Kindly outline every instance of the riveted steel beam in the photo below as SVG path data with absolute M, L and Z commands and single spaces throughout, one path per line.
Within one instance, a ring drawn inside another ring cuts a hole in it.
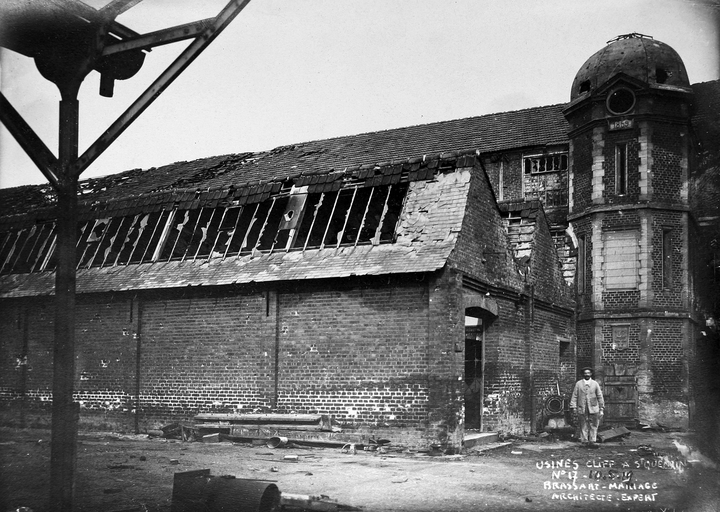
M 188 39 L 194 38 L 201 34 L 214 22 L 214 18 L 202 20 L 144 34 L 136 38 L 127 39 L 114 44 L 106 45 L 102 52 L 102 56 L 106 56 L 126 51 L 139 49 L 146 50 L 153 47 L 172 43 Z

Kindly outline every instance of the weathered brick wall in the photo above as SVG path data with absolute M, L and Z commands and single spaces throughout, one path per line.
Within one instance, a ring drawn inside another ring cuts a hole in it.
M 201 293 L 151 297 L 142 301 L 140 327 L 142 342 L 141 398 L 143 423 L 152 426 L 153 422 L 192 418 L 197 412 L 252 412 L 257 407 L 271 407 L 271 391 L 274 384 L 274 346 L 275 318 L 268 309 L 269 294 L 262 291 L 242 292 L 211 295 Z
M 543 421 L 543 409 L 546 399 L 559 393 L 569 399 L 575 379 L 575 336 L 574 317 L 560 315 L 555 311 L 551 311 L 537 306 L 532 315 L 533 334 L 531 359 L 533 371 L 533 395 L 535 416 L 533 420 L 535 428 L 544 428 Z
M 488 178 L 478 165 L 473 171 L 462 228 L 449 262 L 450 266 L 476 279 L 517 290 L 522 289 L 522 282 L 508 247 L 507 236 L 497 204 L 493 199 Z
M 544 213 L 540 208 L 535 219 L 535 229 L 533 233 L 533 244 L 531 262 L 531 282 L 535 287 L 535 296 L 539 299 L 547 302 L 570 307 L 574 307 L 574 292 L 571 286 L 566 283 L 562 272 L 561 263 L 556 250 L 555 243 Z
M 588 366 L 593 366 L 594 350 L 594 321 L 579 321 L 576 326 L 577 346 L 577 368 L 582 368 Z
M 122 425 L 130 416 L 134 406 L 136 366 L 137 360 L 137 334 L 133 326 L 133 303 L 131 298 L 126 295 L 118 297 L 108 295 L 78 296 L 76 311 L 76 365 L 75 369 L 76 383 L 74 392 L 75 400 L 79 402 L 81 411 L 85 412 L 84 418 L 86 422 L 94 424 L 105 422 L 112 426 L 118 422 Z
M 52 384 L 53 340 L 53 321 L 54 309 L 50 300 L 44 298 L 31 301 L 0 301 L 0 327 L 2 334 L 2 342 L 0 346 L 0 402 L 4 408 L 22 405 L 22 401 L 26 407 L 49 410 Z
M 568 375 L 560 370 L 563 362 L 567 365 L 571 362 L 574 370 L 574 364 L 573 350 L 571 346 L 565 347 L 561 345 L 561 340 L 568 340 L 574 333 L 573 317 L 559 315 L 555 312 L 536 307 L 533 316 L 533 344 L 531 357 L 534 373 L 534 387 L 536 395 L 543 397 L 556 394 L 559 386 L 562 393 L 567 378 L 573 379 L 574 371 Z M 561 347 L 565 351 L 561 358 Z
M 523 180 L 522 153 L 516 152 L 503 153 L 503 161 L 502 165 L 503 175 L 502 184 L 503 182 L 503 192 L 502 196 L 504 201 L 523 200 Z
M 271 409 L 280 412 L 313 412 L 330 414 L 350 427 L 392 427 L 401 431 L 417 429 L 416 437 L 459 446 L 462 421 L 462 355 L 454 349 L 464 339 L 461 282 L 457 274 L 433 276 L 420 275 L 316 282 L 279 290 L 219 289 L 212 291 L 171 291 L 138 297 L 82 296 L 77 309 L 77 353 L 75 397 L 81 404 L 81 423 L 132 431 L 135 423 L 137 352 L 140 356 L 139 427 L 143 430 L 174 421 L 190 421 L 199 412 L 248 412 Z M 20 303 L 3 303 L 3 326 L 10 335 L 2 344 L 2 400 L 5 405 L 17 400 L 23 389 L 33 408 L 50 403 L 52 382 L 52 299 L 28 309 Z M 25 385 L 20 380 L 20 370 L 15 368 L 23 340 L 23 312 L 30 311 L 28 334 L 30 357 Z
M 591 205 L 592 183 L 592 166 L 593 160 L 592 149 L 592 138 L 590 133 L 586 133 L 574 138 L 572 145 L 571 164 L 573 172 L 572 181 L 572 212 L 577 212 Z
M 529 369 L 526 364 L 527 356 L 525 337 L 525 308 L 510 300 L 498 298 L 499 316 L 491 321 L 485 332 L 485 369 L 483 429 L 488 430 L 496 430 L 506 432 L 528 432 L 530 428 L 527 406 L 530 387 Z
M 498 154 L 483 158 L 483 166 L 487 174 L 496 197 L 498 201 L 515 201 L 523 199 L 523 181 L 522 154 L 518 152 L 510 152 L 506 153 Z
M 673 125 L 655 124 L 652 133 L 652 157 L 653 161 L 652 176 L 653 200 L 663 202 L 679 202 L 683 179 L 682 161 L 683 157 L 683 148 L 687 143 L 684 131 Z
M 483 424 L 484 429 L 515 433 L 527 433 L 542 426 L 542 408 L 547 397 L 557 394 L 558 387 L 561 394 L 567 394 L 575 379 L 574 323 L 572 317 L 560 315 L 556 312 L 537 307 L 533 310 L 529 304 L 518 307 L 512 301 L 499 299 L 500 315 L 491 321 L 485 335 L 485 390 Z
M 688 267 L 687 256 L 687 250 L 684 243 L 686 226 L 683 212 L 663 211 L 654 211 L 652 216 L 651 255 L 652 262 L 651 275 L 651 288 L 653 292 L 653 306 L 661 308 L 678 308 L 683 307 L 684 283 L 684 269 Z M 663 272 L 663 234 L 666 229 L 670 231 L 672 255 L 671 287 L 665 287 Z
M 399 282 L 391 287 L 374 288 L 328 289 L 309 287 L 279 294 L 279 334 L 278 411 L 315 412 L 333 415 L 336 419 L 353 424 L 396 423 L 422 423 L 428 418 L 428 361 L 432 348 L 428 342 L 428 282 L 407 282 Z
M 132 335 L 130 319 L 131 301 L 122 297 L 102 296 L 78 297 L 76 308 L 75 371 L 74 399 L 79 403 L 82 423 L 98 427 L 128 429 L 132 424 L 133 393 L 136 362 L 136 339 Z M 1 344 L 0 368 L 3 406 L 10 408 L 12 421 L 16 422 L 27 412 L 30 425 L 49 426 L 50 421 L 49 412 L 52 399 L 54 328 L 54 299 L 49 296 L 31 301 L 5 301 L 2 306 L 5 335 Z M 25 365 L 14 363 L 22 352 L 24 338 L 27 344 L 27 357 Z
M 502 160 L 502 156 L 491 158 L 483 157 L 482 163 L 495 196 L 498 201 L 503 200 L 503 192 L 501 189 L 501 180 L 504 180 L 504 166 L 505 164 Z
M 685 380 L 682 341 L 684 337 L 683 328 L 683 320 L 677 319 L 657 319 L 653 322 L 652 347 L 650 356 L 653 379 L 654 395 L 659 398 L 673 398 L 684 400 Z
M 577 267 L 577 248 L 571 236 L 564 230 L 552 230 L 552 236 L 555 250 L 560 261 L 560 265 L 562 276 L 568 286 L 574 286 Z

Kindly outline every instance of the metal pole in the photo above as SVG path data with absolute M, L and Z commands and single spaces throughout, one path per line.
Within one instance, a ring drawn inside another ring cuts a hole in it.
M 56 282 L 55 287 L 56 301 L 52 415 L 50 496 L 52 509 L 61 512 L 71 512 L 73 508 L 74 478 L 76 467 L 76 446 L 78 415 L 78 407 L 73 401 L 75 370 L 75 318 L 76 262 L 77 196 L 78 176 L 70 170 L 78 155 L 78 100 L 64 98 L 60 103 L 59 158 L 60 164 L 57 211 L 58 217 Z

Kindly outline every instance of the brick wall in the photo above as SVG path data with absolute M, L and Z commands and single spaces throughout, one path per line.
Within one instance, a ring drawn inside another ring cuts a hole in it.
M 577 367 L 582 368 L 586 366 L 594 366 L 594 321 L 579 321 L 576 326 L 577 346 Z
M 531 282 L 535 287 L 535 294 L 537 298 L 547 302 L 570 307 L 574 307 L 574 291 L 572 286 L 567 284 L 563 275 L 560 261 L 552 234 L 543 211 L 539 208 L 535 221 L 535 229 L 533 233 L 533 247 L 531 261 Z
M 578 136 L 573 139 L 571 161 L 573 175 L 572 178 L 572 198 L 573 204 L 571 210 L 574 213 L 578 212 L 591 205 L 592 189 L 592 174 L 593 152 L 591 135 L 589 133 Z
M 499 307 L 499 316 L 490 322 L 485 335 L 485 387 L 483 425 L 484 430 L 497 430 L 507 432 L 530 432 L 530 419 L 526 414 L 530 386 L 528 365 L 526 365 L 527 349 L 524 330 L 525 308 L 509 300 L 499 298 L 497 302 Z
M 652 218 L 651 253 L 652 267 L 650 271 L 651 275 L 651 288 L 653 292 L 653 306 L 660 308 L 678 308 L 683 307 L 683 297 L 685 289 L 684 274 L 688 264 L 686 259 L 687 253 L 684 242 L 686 234 L 684 214 L 679 212 L 665 211 L 654 211 Z M 670 262 L 663 262 L 663 235 L 668 229 L 671 243 L 672 257 Z M 664 286 L 663 270 L 665 263 L 669 263 L 671 267 L 671 282 L 669 287 Z
M 553 241 L 556 253 L 560 261 L 562 275 L 566 283 L 571 286 L 574 286 L 577 266 L 577 250 L 571 236 L 564 230 L 552 230 Z
M 130 420 L 134 405 L 137 344 L 137 333 L 133 327 L 134 302 L 126 295 L 117 297 L 104 295 L 102 296 L 80 296 L 77 301 L 76 314 L 76 382 L 74 394 L 75 400 L 79 402 L 86 422 L 96 424 L 105 422 L 111 425 L 126 420 Z
M 684 172 L 682 167 L 683 157 L 683 147 L 686 143 L 686 135 L 678 126 L 655 124 L 652 133 L 652 157 L 653 161 L 652 176 L 653 200 L 664 202 L 679 202 L 683 181 Z
M 216 295 L 194 294 L 175 296 L 150 297 L 142 301 L 141 312 L 142 360 L 141 395 L 143 423 L 150 426 L 157 422 L 181 419 L 189 420 L 199 412 L 250 412 L 259 407 L 270 407 L 274 382 L 274 348 L 275 316 L 269 316 L 268 304 L 270 295 L 261 291 L 250 293 L 224 293 Z
M 133 396 L 136 359 L 136 342 L 130 321 L 131 302 L 128 298 L 106 296 L 100 297 L 78 297 L 76 308 L 76 324 L 75 399 L 80 405 L 82 423 L 99 427 L 126 430 L 132 427 Z M 2 312 L 4 337 L 0 349 L 0 394 L 2 406 L 20 414 L 11 414 L 13 423 L 18 423 L 27 412 L 28 424 L 47 427 L 50 423 L 49 412 L 52 398 L 54 319 L 54 299 L 46 297 L 34 299 L 31 303 L 24 301 L 2 301 Z M 15 362 L 23 351 L 24 339 L 27 344 L 26 365 L 19 365 Z
M 352 423 L 423 423 L 428 417 L 428 362 L 432 348 L 428 344 L 428 291 L 426 282 L 409 282 L 385 288 L 358 288 L 342 290 L 306 289 L 279 294 L 279 370 L 278 411 L 315 412 L 332 415 L 340 421 Z
M 313 412 L 331 414 L 348 428 L 381 427 L 416 433 L 416 438 L 458 446 L 462 435 L 462 354 L 453 349 L 464 339 L 461 282 L 453 272 L 436 276 L 420 275 L 313 282 L 277 289 L 219 288 L 213 291 L 171 291 L 134 297 L 101 295 L 80 297 L 77 313 L 77 353 L 75 399 L 80 402 L 82 424 L 131 431 L 135 422 L 137 356 L 140 352 L 140 405 L 138 423 L 142 431 L 175 421 L 189 421 L 200 412 L 249 412 L 272 409 L 278 412 Z M 26 310 L 27 304 L 3 302 L 3 328 L 10 334 L 2 343 L 1 399 L 5 410 L 24 395 L 29 398 L 22 412 L 49 404 L 52 378 L 52 299 L 47 299 Z M 17 361 L 23 349 L 23 310 L 30 311 L 28 334 L 30 355 L 24 384 Z
M 663 320 L 657 319 L 653 323 L 651 358 L 651 364 L 653 379 L 654 394 L 658 397 L 683 399 L 685 386 L 684 365 L 683 358 L 684 358 L 682 341 L 684 337 L 682 320 L 668 319 Z
M 0 328 L 3 332 L 0 347 L 0 404 L 3 408 L 24 406 L 33 410 L 49 411 L 52 385 L 53 337 L 53 318 L 54 310 L 46 299 L 31 301 L 0 301 Z M 18 416 L 16 420 L 20 421 L 26 418 Z M 50 424 L 46 422 L 40 426 Z
M 488 178 L 478 165 L 472 172 L 464 221 L 455 247 L 450 258 L 449 265 L 456 269 L 477 279 L 517 290 L 521 289 L 522 282 L 508 247 L 507 234 L 496 202 L 494 201 Z

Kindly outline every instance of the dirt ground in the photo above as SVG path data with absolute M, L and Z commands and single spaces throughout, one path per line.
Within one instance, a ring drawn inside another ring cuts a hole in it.
M 366 512 L 415 511 L 537 511 L 588 510 L 593 511 L 720 512 L 720 474 L 711 461 L 695 450 L 691 434 L 634 432 L 617 442 L 607 442 L 592 450 L 572 442 L 551 439 L 515 439 L 507 444 L 480 445 L 459 455 L 432 455 L 389 446 L 386 453 L 359 451 L 354 454 L 334 448 L 285 447 L 272 449 L 264 445 L 232 442 L 206 443 L 97 432 L 79 432 L 75 502 L 75 511 L 129 512 L 133 511 L 170 512 L 174 473 L 208 468 L 213 476 L 233 475 L 238 478 L 273 481 L 283 494 L 323 495 L 336 502 L 339 510 L 361 510 Z M 0 512 L 8 512 L 27 507 L 34 512 L 51 511 L 48 501 L 50 447 L 48 430 L 0 428 Z

